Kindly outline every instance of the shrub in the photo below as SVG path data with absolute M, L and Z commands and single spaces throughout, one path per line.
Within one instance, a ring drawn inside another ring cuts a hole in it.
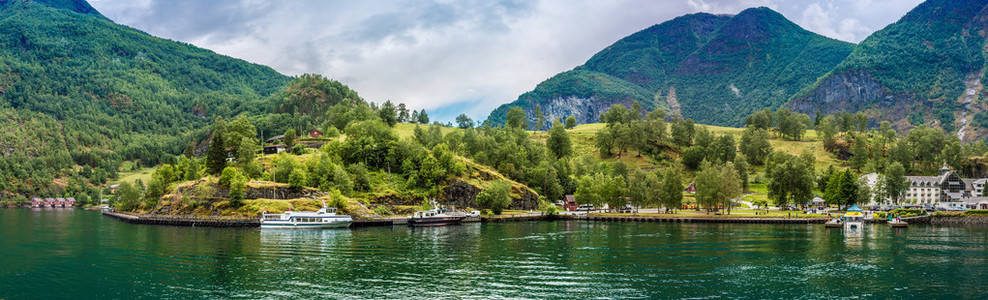
M 978 209 L 971 209 L 973 210 L 968 210 L 964 212 L 964 215 L 971 215 L 984 216 L 988 216 L 988 210 Z
M 503 210 L 509 207 L 512 201 L 510 197 L 510 186 L 507 182 L 497 181 L 485 190 L 481 192 L 476 198 L 477 203 L 482 206 L 490 209 L 495 214 L 501 214 Z
M 330 207 L 335 207 L 340 210 L 344 210 L 347 206 L 349 202 L 347 198 L 343 196 L 339 190 L 332 190 L 329 194 L 329 198 L 327 204 Z
M 306 147 L 302 144 L 297 144 L 292 147 L 291 148 L 291 153 L 297 155 L 301 155 L 305 153 L 306 151 Z
M 896 209 L 889 212 L 875 212 L 873 216 L 877 219 L 887 219 L 889 214 L 897 215 L 902 218 L 909 217 L 913 217 L 921 215 L 925 212 L 920 209 Z
M 368 172 L 366 168 L 361 162 L 357 164 L 353 164 L 349 166 L 349 170 L 352 175 L 353 185 L 353 189 L 364 192 L 369 191 L 371 188 L 370 180 Z
M 237 170 L 233 167 L 225 167 L 222 171 L 218 184 L 224 186 L 230 186 L 233 179 L 237 178 L 241 176 Z
M 895 214 L 900 216 L 901 217 L 909 217 L 918 216 L 924 214 L 924 211 L 920 209 L 896 209 L 891 211 L 892 214 Z
M 324 137 L 331 138 L 335 138 L 339 136 L 340 135 L 340 131 L 334 126 L 330 126 L 325 128 Z
M 289 176 L 288 183 L 290 187 L 294 189 L 299 190 L 303 188 L 305 184 L 307 179 L 307 175 L 305 171 L 301 168 L 297 168 L 292 170 Z
M 559 208 L 555 205 L 546 201 L 542 201 L 540 204 L 540 211 L 542 211 L 545 215 L 550 216 L 554 216 L 558 214 L 559 210 Z
M 230 205 L 235 207 L 239 207 L 243 205 L 243 200 L 245 195 L 246 189 L 246 180 L 241 177 L 236 177 L 230 182 L 229 199 Z
M 375 215 L 376 214 L 380 216 L 388 216 L 393 215 L 393 213 L 391 209 L 386 206 L 381 205 L 383 206 L 378 206 L 374 208 Z

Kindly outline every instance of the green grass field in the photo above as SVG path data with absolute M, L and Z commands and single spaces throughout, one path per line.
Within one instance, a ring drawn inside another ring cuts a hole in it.
M 118 172 L 118 179 L 109 184 L 119 184 L 123 182 L 127 182 L 132 183 L 136 182 L 137 180 L 141 180 L 144 184 L 148 184 L 150 181 L 155 168 L 143 168 L 133 171 L 122 171 Z

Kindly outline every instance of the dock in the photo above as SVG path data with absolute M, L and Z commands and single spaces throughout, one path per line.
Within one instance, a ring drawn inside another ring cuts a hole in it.
M 597 216 L 575 215 L 566 215 L 561 218 L 567 219 L 600 222 L 644 222 L 667 223 L 712 223 L 735 224 L 826 224 L 827 218 L 727 218 L 705 217 L 639 217 L 617 216 Z

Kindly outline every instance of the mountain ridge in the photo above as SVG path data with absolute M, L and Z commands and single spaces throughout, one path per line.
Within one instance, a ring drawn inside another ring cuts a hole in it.
M 28 193 L 71 186 L 83 190 L 87 184 L 101 184 L 106 178 L 115 176 L 123 160 L 134 161 L 147 166 L 159 164 L 169 154 L 180 154 L 190 140 L 202 137 L 215 118 L 232 116 L 245 112 L 271 112 L 275 105 L 269 99 L 291 79 L 268 67 L 225 56 L 184 43 L 158 38 L 132 28 L 114 23 L 81 0 L 10 0 L 0 2 L 0 69 L 0 121 L 0 178 L 0 191 Z M 42 135 L 21 129 L 22 124 L 33 124 L 46 132 Z M 52 184 L 54 178 L 79 178 L 60 183 L 58 188 Z
M 536 104 L 547 115 L 546 120 L 575 116 L 578 124 L 595 122 L 598 115 L 614 104 L 630 105 L 637 100 L 647 110 L 666 109 L 680 103 L 683 116 L 704 123 L 718 125 L 740 125 L 745 115 L 766 107 L 777 108 L 786 103 L 790 97 L 841 61 L 853 49 L 853 44 L 830 39 L 805 30 L 769 8 L 759 7 L 745 10 L 736 15 L 688 14 L 650 27 L 621 39 L 592 56 L 585 64 L 547 79 L 531 91 L 521 95 L 516 101 L 503 105 L 492 112 L 488 119 L 494 125 L 503 123 L 507 110 L 514 106 L 523 107 L 532 123 Z M 568 81 L 579 86 L 564 86 Z
M 984 97 L 987 91 L 980 89 L 980 82 L 984 82 L 986 29 L 988 24 L 988 4 L 975 0 L 931 0 L 920 4 L 897 21 L 874 33 L 860 43 L 850 55 L 833 69 L 791 99 L 787 106 L 799 112 L 813 114 L 817 111 L 826 114 L 842 111 L 864 111 L 877 120 L 891 121 L 897 128 L 906 129 L 923 124 L 939 127 L 950 132 L 963 128 L 970 123 L 970 115 L 984 112 L 986 107 L 975 100 Z M 981 136 L 988 134 L 982 127 L 974 135 Z M 976 95 L 964 96 L 973 91 Z

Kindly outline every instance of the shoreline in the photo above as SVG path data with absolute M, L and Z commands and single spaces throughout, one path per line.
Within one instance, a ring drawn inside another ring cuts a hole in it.
M 545 215 L 531 214 L 523 215 L 467 218 L 464 223 L 497 223 L 514 222 L 563 221 L 606 222 L 673 223 L 739 224 L 793 224 L 800 225 L 823 224 L 827 222 L 827 218 L 792 218 L 708 217 L 677 217 L 582 215 Z M 129 213 L 115 212 L 102 212 L 102 215 L 127 223 L 147 225 L 168 225 L 172 226 L 205 227 L 249 228 L 260 226 L 260 220 L 252 218 L 187 216 L 183 215 L 137 215 Z M 960 216 L 926 216 L 903 218 L 903 220 L 911 224 L 958 225 L 988 225 L 988 217 Z M 407 225 L 407 218 L 391 218 L 354 220 L 350 228 Z M 871 219 L 865 222 L 871 224 L 882 224 L 888 221 Z

